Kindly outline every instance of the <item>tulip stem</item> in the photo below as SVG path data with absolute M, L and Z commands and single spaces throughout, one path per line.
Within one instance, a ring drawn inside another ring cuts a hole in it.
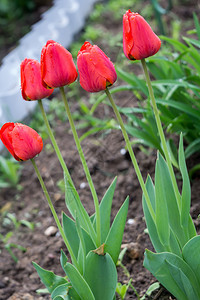
M 66 96 L 63 87 L 60 87 L 60 89 L 67 114 L 72 131 L 75 142 L 85 173 L 87 179 L 93 198 L 95 207 L 96 217 L 96 224 L 97 242 L 97 246 L 98 248 L 101 244 L 101 233 L 100 214 L 99 203 L 95 188 L 91 177 L 89 169 L 86 162 L 85 158 L 80 142 L 74 123 L 70 110 Z
M 39 181 L 44 193 L 50 209 L 51 211 L 58 228 L 65 244 L 68 250 L 72 260 L 72 262 L 79 271 L 79 269 L 78 263 L 72 249 L 64 232 L 54 207 L 48 192 L 44 182 L 37 166 L 34 159 L 32 158 L 31 160 Z
M 61 166 L 63 170 L 64 174 L 66 174 L 68 180 L 73 187 L 74 187 L 74 185 L 71 177 L 69 172 L 62 155 L 56 141 L 53 133 L 46 115 L 46 113 L 43 106 L 42 100 L 40 100 L 38 101 L 40 109 L 42 113 L 43 118 L 48 131 L 49 136 L 53 145 L 55 151 L 59 160 Z
M 147 84 L 150 97 L 152 106 L 156 121 L 157 126 L 163 149 L 166 160 L 169 170 L 173 186 L 177 201 L 179 208 L 180 210 L 181 208 L 181 202 L 180 195 L 177 184 L 174 172 L 171 161 L 167 146 L 167 145 L 164 133 L 161 122 L 158 109 L 157 107 L 155 98 L 148 71 L 145 59 L 142 59 L 141 61 Z
M 145 184 L 139 167 L 132 148 L 131 143 L 130 141 L 127 133 L 121 116 L 113 99 L 107 87 L 105 91 L 106 93 L 108 98 L 111 104 L 117 119 L 119 124 L 121 128 L 122 133 L 124 137 L 126 144 L 128 150 L 137 176 L 144 195 L 148 206 L 148 208 L 152 218 L 154 221 L 155 223 L 155 213 L 152 207 L 151 203 Z

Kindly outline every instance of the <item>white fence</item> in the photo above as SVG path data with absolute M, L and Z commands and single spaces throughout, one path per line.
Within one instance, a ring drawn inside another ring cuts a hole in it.
M 84 25 L 85 19 L 89 14 L 95 1 L 97 0 L 54 0 L 54 5 L 42 15 L 41 20 L 32 26 L 32 30 L 19 41 L 19 46 L 7 55 L 3 60 L 0 69 L 0 126 L 6 122 L 12 122 L 19 121 L 26 117 L 29 113 L 35 107 L 36 103 L 35 101 L 27 102 L 22 99 L 20 88 L 20 63 L 26 58 L 33 58 L 39 60 L 42 47 L 45 45 L 47 40 L 52 39 L 61 44 L 65 47 L 69 47 L 75 34 L 79 32 Z

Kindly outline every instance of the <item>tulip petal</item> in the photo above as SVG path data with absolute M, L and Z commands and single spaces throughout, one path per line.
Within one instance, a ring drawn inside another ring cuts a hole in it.
M 0 138 L 3 143 L 6 147 L 7 149 L 15 159 L 19 161 L 20 160 L 16 155 L 13 148 L 12 141 L 12 132 L 14 128 L 14 123 L 10 122 L 9 123 L 5 123 L 2 127 L 0 131 Z
M 22 97 L 26 100 L 39 100 L 48 97 L 53 93 L 53 89 L 49 89 L 45 88 L 42 84 L 41 69 L 40 64 L 37 60 L 31 59 L 25 59 L 21 64 L 21 87 Z
M 43 145 L 42 139 L 35 130 L 25 125 L 19 123 L 15 123 L 15 126 L 12 132 L 12 143 L 15 155 L 22 160 L 26 160 L 30 159 L 34 157 L 42 151 Z
M 117 75 L 113 64 L 110 60 L 100 48 L 96 45 L 92 46 L 89 42 L 85 42 L 78 53 L 77 62 L 80 78 L 80 84 L 86 91 L 91 92 L 98 92 L 102 90 L 105 90 L 107 86 L 111 85 L 117 80 Z
M 140 60 L 146 58 L 155 54 L 160 50 L 161 42 L 157 35 L 154 33 L 150 26 L 145 20 L 142 16 L 137 13 L 133 13 L 129 9 L 123 17 L 123 47 L 124 53 L 126 57 L 132 60 Z
M 59 87 L 64 86 L 70 84 L 75 81 L 78 75 L 71 53 L 58 43 L 54 42 L 56 41 L 49 40 L 43 48 L 41 54 L 41 68 L 42 78 L 44 82 L 45 85 L 49 87 Z
M 97 71 L 94 64 L 91 63 L 90 58 L 90 54 L 84 53 L 80 53 L 78 57 L 77 63 L 79 71 L 80 79 L 80 84 L 86 91 L 91 92 L 98 92 L 106 89 L 106 78 L 101 76 Z

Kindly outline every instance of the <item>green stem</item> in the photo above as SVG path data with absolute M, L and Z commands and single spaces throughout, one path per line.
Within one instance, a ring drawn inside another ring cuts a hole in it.
M 38 168 L 36 164 L 34 159 L 31 159 L 31 161 L 32 163 L 38 178 L 44 193 L 49 206 L 55 221 L 62 237 L 65 244 L 69 252 L 73 263 L 78 270 L 79 268 L 76 258 L 68 241 L 66 236 L 65 235 L 62 227 L 60 222 L 53 205 L 51 199 L 47 190 L 44 182 L 42 178 Z
M 142 59 L 141 61 L 145 76 L 151 101 L 156 121 L 159 134 L 164 153 L 169 170 L 173 186 L 176 197 L 178 204 L 180 210 L 181 206 L 181 202 L 180 195 L 177 184 L 174 172 L 171 161 L 166 142 L 165 137 L 162 126 L 161 121 L 159 116 L 159 112 L 157 107 L 155 98 L 149 75 L 147 68 L 145 59 Z
M 106 88 L 105 92 L 106 92 L 108 98 L 111 104 L 117 119 L 119 124 L 121 128 L 122 133 L 124 137 L 131 159 L 132 162 L 137 176 L 144 195 L 147 203 L 148 208 L 152 218 L 154 221 L 155 223 L 155 214 L 153 209 L 151 203 L 143 178 L 139 167 L 132 148 L 131 144 L 122 119 L 120 114 L 114 101 L 108 89 Z
M 101 244 L 101 233 L 100 216 L 100 212 L 98 199 L 94 185 L 91 177 L 90 172 L 87 165 L 84 155 L 79 139 L 74 123 L 69 107 L 67 99 L 63 87 L 60 88 L 60 89 L 67 114 L 72 131 L 73 135 L 76 145 L 82 164 L 84 169 L 89 186 L 93 197 L 95 207 L 96 217 L 96 222 L 97 242 L 97 246 L 99 247 Z
M 74 185 L 69 172 L 62 155 L 58 146 L 51 128 L 45 112 L 42 102 L 42 100 L 38 100 L 39 106 L 42 113 L 42 114 L 45 124 L 47 128 L 48 133 L 52 143 L 55 151 L 59 160 L 61 166 L 63 170 L 66 175 L 68 180 L 74 188 Z

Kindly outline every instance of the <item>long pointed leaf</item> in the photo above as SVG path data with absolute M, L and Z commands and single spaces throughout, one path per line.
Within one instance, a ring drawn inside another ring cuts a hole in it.
M 117 214 L 110 229 L 109 233 L 105 242 L 105 252 L 108 252 L 112 258 L 115 264 L 116 264 L 119 256 L 121 246 L 124 230 L 125 225 L 128 211 L 129 199 L 128 197 L 127 197 Z
M 95 300 L 95 298 L 88 284 L 80 273 L 72 264 L 68 263 L 65 266 L 65 271 L 73 287 L 76 291 L 82 300 Z
M 46 270 L 40 267 L 37 263 L 33 262 L 33 266 L 34 266 L 42 282 L 46 287 L 51 294 L 54 290 L 54 289 L 63 284 L 65 284 L 69 282 L 64 278 L 60 276 L 56 275 L 51 271 Z

